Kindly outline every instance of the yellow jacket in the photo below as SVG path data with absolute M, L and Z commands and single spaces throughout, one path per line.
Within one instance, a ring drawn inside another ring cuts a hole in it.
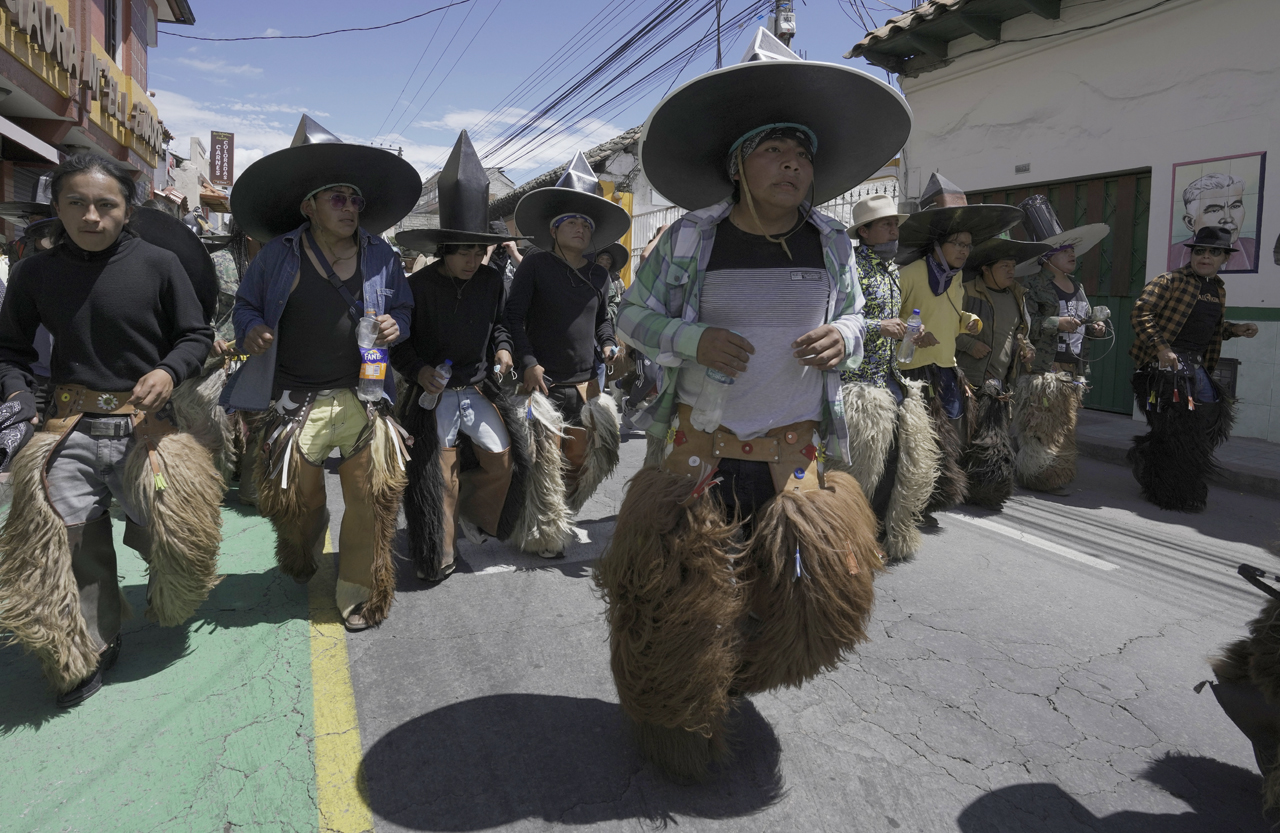
M 898 366 L 905 371 L 933 364 L 943 367 L 956 367 L 956 337 L 973 321 L 980 321 L 976 316 L 963 310 L 964 292 L 961 272 L 956 273 L 946 291 L 940 296 L 934 295 L 929 284 L 927 264 L 923 258 L 901 268 L 899 278 L 903 301 L 899 317 L 906 322 L 914 309 L 919 309 L 925 331 L 933 334 L 939 343 L 929 348 L 916 347 L 912 362 Z

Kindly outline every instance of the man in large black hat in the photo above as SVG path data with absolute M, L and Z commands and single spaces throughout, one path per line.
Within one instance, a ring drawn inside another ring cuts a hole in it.
M 968 480 L 960 460 L 968 441 L 973 401 L 964 374 L 956 362 L 956 340 L 963 332 L 972 335 L 981 332 L 981 319 L 964 309 L 962 271 L 973 248 L 1013 227 L 1022 217 L 1022 212 L 1012 206 L 993 204 L 968 204 L 964 191 L 936 172 L 931 177 L 920 199 L 921 210 L 911 215 L 900 227 L 898 260 L 902 293 L 901 319 L 908 320 L 915 309 L 920 311 L 923 332 L 914 338 L 914 352 L 908 361 L 900 361 L 899 368 L 906 378 L 926 383 L 926 396 L 942 453 L 938 478 L 926 512 L 930 513 L 963 503 L 968 491 Z M 932 514 L 925 515 L 926 522 L 935 523 Z
M 1018 378 L 1035 353 L 1028 340 L 1029 326 L 1023 290 L 1014 277 L 1017 264 L 1049 250 L 1050 246 L 997 237 L 975 247 L 965 263 L 964 310 L 976 316 L 983 324 L 978 334 L 958 334 L 956 360 L 975 395 L 974 422 L 961 462 L 969 481 L 966 503 L 999 511 L 1013 491 L 1015 455 L 1010 433 L 1012 392 Z
M 535 453 L 536 464 L 531 487 L 549 509 L 547 525 L 518 536 L 522 546 L 549 558 L 561 555 L 568 538 L 561 523 L 562 505 L 575 514 L 617 464 L 619 457 L 620 429 L 616 406 L 602 389 L 603 362 L 611 362 L 618 351 L 606 305 L 611 276 L 586 256 L 617 241 L 628 230 L 631 220 L 624 208 L 601 196 L 602 186 L 583 155 L 577 153 L 555 186 L 531 191 L 518 202 L 514 216 L 518 230 L 530 236 L 539 251 L 525 257 L 517 269 L 506 308 L 506 322 L 513 340 L 524 393 L 529 393 L 535 444 L 554 436 L 559 442 L 565 463 L 563 474 L 554 454 Z
M 1136 337 L 1130 352 L 1136 367 L 1132 382 L 1138 406 L 1146 418 L 1150 433 L 1135 437 L 1128 458 L 1145 498 L 1163 509 L 1198 512 L 1206 507 L 1209 476 L 1215 471 L 1214 450 L 1229 437 L 1235 405 L 1212 375 L 1220 357 L 1222 341 L 1234 337 L 1254 338 L 1258 331 L 1257 324 L 1226 321 L 1226 289 L 1218 273 L 1233 252 L 1230 230 L 1206 225 L 1187 244 L 1191 258 L 1188 266 L 1155 277 L 1137 298 L 1130 319 Z
M 1025 290 L 1032 344 L 1036 351 L 1029 373 L 1023 376 L 1017 388 L 1014 407 L 1019 439 L 1016 474 L 1020 486 L 1062 496 L 1070 495 L 1067 486 L 1075 479 L 1077 454 L 1075 434 L 1078 411 L 1085 393 L 1087 354 L 1085 337 L 1098 338 L 1105 334 L 1105 323 L 1091 320 L 1094 313 L 1082 286 L 1074 275 L 1080 257 L 1100 243 L 1110 232 L 1109 225 L 1097 223 L 1064 230 L 1051 204 L 1044 195 L 1033 195 L 1019 205 L 1025 214 L 1024 228 L 1031 240 L 1051 246 L 1047 252 L 1021 262 L 1016 271 Z
M 406 454 L 399 427 L 390 416 L 394 389 L 386 369 L 385 348 L 408 335 L 413 301 L 397 252 L 378 236 L 410 211 L 420 195 L 421 180 L 413 166 L 388 150 L 343 143 L 307 116 L 303 115 L 291 147 L 265 156 L 241 174 L 233 195 L 232 214 L 250 237 L 266 243 L 243 277 L 234 314 L 237 342 L 250 357 L 225 386 L 221 404 L 237 411 L 274 411 L 262 429 L 263 454 L 257 472 L 259 507 L 276 528 L 278 563 L 285 574 L 305 583 L 315 574 L 328 527 L 323 463 L 336 448 L 345 508 L 340 534 L 336 602 L 347 629 L 357 631 L 382 622 L 394 598 L 395 570 L 391 549 L 405 477 Z M 383 377 L 384 392 L 357 396 L 359 382 Z M 358 343 L 360 327 L 369 327 L 376 346 L 362 350 Z
M 438 179 L 441 228 L 401 231 L 395 239 L 402 247 L 435 254 L 436 260 L 408 278 L 416 306 L 410 336 L 391 350 L 392 365 L 410 382 L 407 397 L 399 404 L 403 424 L 414 439 L 405 504 L 409 555 L 421 580 L 441 581 L 455 570 L 456 527 L 461 526 L 469 540 L 480 542 L 486 534 L 505 540 L 510 537 L 524 508 L 524 481 L 530 464 L 522 413 L 498 384 L 513 365 L 513 345 L 502 320 L 506 294 L 501 272 L 482 263 L 489 247 L 513 240 L 513 236 L 488 231 L 489 180 L 467 134 L 462 131 Z M 447 361 L 452 362 L 450 379 L 442 379 L 436 369 Z
M 856 186 L 896 153 L 907 139 L 911 116 L 901 96 L 882 82 L 849 67 L 803 61 L 762 29 L 741 64 L 700 76 L 672 93 L 650 114 L 642 133 L 640 160 L 654 187 L 675 204 L 691 209 L 664 233 L 624 297 L 618 325 L 628 342 L 664 366 L 659 395 L 639 418 L 658 445 L 658 460 L 631 479 L 610 545 L 595 571 L 607 602 L 613 672 L 623 710 L 634 723 L 643 754 L 676 778 L 699 778 L 726 750 L 726 719 L 737 696 L 800 684 L 836 664 L 863 639 L 873 597 L 872 576 L 880 568 L 875 519 L 857 482 L 826 463 L 850 458 L 839 373 L 860 363 L 864 327 L 850 241 L 842 223 L 815 210 L 817 205 Z
M 54 246 L 55 212 L 52 204 L 51 187 L 52 173 L 45 173 L 40 175 L 32 186 L 28 200 L 0 203 L 0 218 L 24 226 L 19 237 L 7 246 L 10 257 L 8 281 L 14 278 L 21 262 Z M 38 413 L 43 414 L 48 403 L 50 364 L 52 349 L 52 339 L 47 329 L 42 326 L 37 329 L 34 344 L 39 357 L 31 364 L 34 394 Z
M 56 340 L 51 362 L 52 403 L 38 433 L 18 451 L 13 465 L 13 504 L 0 538 L 0 628 L 36 654 L 63 707 L 75 706 L 98 691 L 121 649 L 120 627 L 127 610 L 119 585 L 109 509 L 114 498 L 125 511 L 125 543 L 139 552 L 148 564 L 147 617 L 166 626 L 179 626 L 193 614 L 217 582 L 222 482 L 205 447 L 176 424 L 170 396 L 185 380 L 197 374 L 211 344 L 211 329 L 195 288 L 202 282 L 183 262 L 207 257 L 199 243 L 173 218 L 144 238 L 133 207 L 136 182 L 115 160 L 83 153 L 66 159 L 51 175 L 51 199 L 58 216 L 53 248 L 31 257 L 12 279 L 0 315 L 0 436 L 38 419 L 32 390 L 36 327 L 45 325 Z

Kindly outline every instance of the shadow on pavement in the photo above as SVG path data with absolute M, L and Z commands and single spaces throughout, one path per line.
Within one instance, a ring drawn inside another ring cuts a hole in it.
M 736 759 L 705 784 L 681 787 L 666 781 L 639 758 L 618 705 L 595 699 L 529 694 L 498 694 L 446 706 L 402 724 L 377 741 L 364 757 L 360 782 L 364 800 L 377 815 L 411 830 L 478 831 L 530 818 L 565 824 L 585 824 L 633 818 L 664 825 L 678 815 L 717 819 L 743 817 L 760 811 L 783 797 L 779 742 L 771 727 L 748 701 L 742 701 L 736 716 Z
M 1167 755 L 1151 763 L 1141 777 L 1191 806 L 1191 812 L 1166 814 L 1123 811 L 1099 818 L 1056 784 L 1042 783 L 1010 786 L 993 791 L 966 807 L 956 819 L 961 833 L 1052 833 L 1085 829 L 1105 833 L 1205 833 L 1209 831 L 1244 831 L 1264 833 L 1273 829 L 1263 815 L 1261 798 L 1262 778 L 1255 772 L 1209 758 L 1183 755 Z

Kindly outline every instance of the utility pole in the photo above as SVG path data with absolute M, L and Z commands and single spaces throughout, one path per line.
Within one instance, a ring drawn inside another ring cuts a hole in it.
M 775 9 L 770 21 L 770 27 L 774 35 L 785 45 L 789 46 L 796 32 L 796 25 L 795 14 L 792 0 L 775 0 Z
M 716 14 L 716 46 L 717 50 L 716 65 L 716 69 L 720 69 L 722 65 L 721 34 L 721 0 L 715 0 Z

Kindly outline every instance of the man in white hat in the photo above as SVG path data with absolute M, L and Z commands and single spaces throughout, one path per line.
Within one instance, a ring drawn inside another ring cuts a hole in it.
M 866 322 L 863 361 L 857 368 L 841 372 L 846 417 L 849 427 L 851 458 L 846 467 L 863 488 L 881 525 L 882 540 L 889 563 L 910 559 L 920 546 L 919 524 L 933 489 L 939 449 L 923 398 L 923 383 L 905 381 L 897 369 L 897 347 L 907 331 L 905 322 L 899 317 L 902 301 L 896 257 L 899 233 L 898 226 L 908 215 L 898 213 L 896 201 L 887 194 L 874 194 L 855 203 L 849 234 L 859 242 L 853 253 L 859 282 L 865 301 L 863 312 Z

